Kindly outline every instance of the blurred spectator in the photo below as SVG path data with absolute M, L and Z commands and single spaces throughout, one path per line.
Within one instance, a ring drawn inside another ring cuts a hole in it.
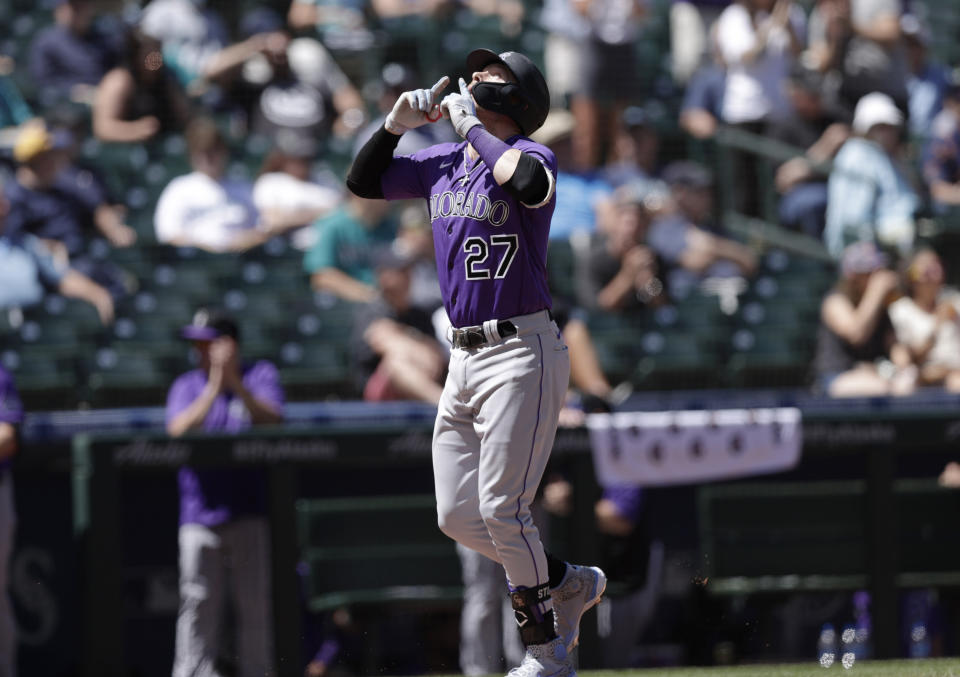
M 144 8 L 138 25 L 143 34 L 157 40 L 162 47 L 164 62 L 183 87 L 187 87 L 201 78 L 208 77 L 208 68 L 213 60 L 229 43 L 229 35 L 222 18 L 203 0 L 151 0 Z
M 943 102 L 943 108 L 934 119 L 928 131 L 930 138 L 924 153 L 923 174 L 935 206 L 941 211 L 960 206 L 960 83 L 954 83 L 946 90 Z
M 581 170 L 574 160 L 572 135 L 575 124 L 573 114 L 563 110 L 552 110 L 543 126 L 532 135 L 534 140 L 551 148 L 557 158 L 558 168 L 555 208 L 549 235 L 550 239 L 568 239 L 575 233 L 593 233 L 597 226 L 597 209 L 603 210 L 603 204 L 612 192 L 612 186 L 599 169 Z
M 223 52 L 229 57 L 219 58 L 211 68 L 217 73 L 242 65 L 239 96 L 248 115 L 250 131 L 275 139 L 281 132 L 305 144 L 322 145 L 331 132 L 343 137 L 353 137 L 366 121 L 363 99 L 324 46 L 312 37 L 292 38 L 283 25 L 281 17 L 268 8 L 259 8 L 245 17 L 242 28 L 249 39 Z
M 0 675 L 12 677 L 16 676 L 16 623 L 8 592 L 8 570 L 14 543 L 14 537 L 17 520 L 12 485 L 12 458 L 19 451 L 18 431 L 23 418 L 23 408 L 12 376 L 0 365 Z
M 5 146 L 12 145 L 12 141 L 7 144 L 5 128 L 12 127 L 22 124 L 33 117 L 33 113 L 29 105 L 24 98 L 12 76 L 16 65 L 12 58 L 0 54 L 0 135 L 0 143 Z
M 857 242 L 842 251 L 841 276 L 833 290 L 828 293 L 821 304 L 821 319 L 814 362 L 817 390 L 832 397 L 858 397 L 884 395 L 904 395 L 914 391 L 916 369 L 898 369 L 890 359 L 896 338 L 887 311 L 898 292 L 899 280 L 897 274 L 887 267 L 887 257 L 871 242 Z
M 706 140 L 714 136 L 723 114 L 723 100 L 726 87 L 726 69 L 716 48 L 715 40 L 711 40 L 711 59 L 702 64 L 692 75 L 686 87 L 680 111 L 679 123 L 681 128 L 696 139 Z
M 369 7 L 367 0 L 293 0 L 288 11 L 288 22 L 292 29 L 297 31 L 316 30 L 324 44 L 333 49 L 357 51 L 369 49 L 373 44 L 374 38 L 366 23 L 365 14 Z
M 649 180 L 656 174 L 660 145 L 659 135 L 643 109 L 638 107 L 629 107 L 623 112 L 622 123 L 613 135 L 613 144 L 609 150 L 603 169 L 603 174 L 614 188 L 633 181 Z
M 216 664 L 223 639 L 222 624 L 225 606 L 230 603 L 235 617 L 237 675 L 249 677 L 275 674 L 270 583 L 270 536 L 267 516 L 265 479 L 261 470 L 245 468 L 199 470 L 185 465 L 177 474 L 180 496 L 179 561 L 180 608 L 177 621 L 173 677 L 219 673 Z M 280 423 L 283 419 L 284 396 L 275 365 L 265 360 L 247 364 L 241 360 L 239 331 L 235 320 L 215 310 L 201 308 L 181 334 L 199 352 L 199 367 L 179 376 L 171 386 L 166 402 L 166 430 L 173 438 L 195 431 L 237 434 L 257 425 Z
M 85 253 L 87 236 L 94 228 L 115 247 L 131 246 L 136 240 L 136 232 L 122 222 L 125 212 L 122 206 L 111 203 L 101 182 L 93 173 L 72 163 L 70 153 L 75 147 L 75 141 L 67 129 L 48 130 L 43 123 L 30 123 L 23 127 L 14 146 L 14 158 L 18 164 L 14 181 L 7 184 L 7 197 L 10 202 L 10 213 L 6 223 L 11 233 L 26 232 L 41 238 L 50 248 L 61 251 L 69 265 L 107 288 L 116 300 L 131 292 L 129 279 L 124 272 L 107 262 L 94 260 Z
M 39 32 L 34 38 L 30 48 L 29 72 L 40 99 L 47 107 L 57 101 L 69 100 L 89 104 L 93 102 L 95 89 L 105 74 L 117 65 L 120 57 L 120 46 L 115 34 L 103 30 L 95 24 L 96 0 L 52 0 L 55 24 Z
M 572 97 L 583 88 L 582 79 L 584 74 L 582 67 L 584 45 L 590 36 L 590 25 L 584 14 L 587 3 L 576 0 L 545 0 L 540 15 L 540 23 L 546 32 L 544 44 L 544 72 L 551 98 L 551 107 L 555 109 L 565 109 L 569 107 Z
M 781 164 L 776 171 L 776 187 L 781 196 L 779 204 L 779 218 L 784 225 L 819 239 L 824 229 L 827 200 L 827 173 L 823 168 L 829 164 L 850 135 L 850 129 L 824 103 L 822 93 L 822 79 L 818 72 L 797 66 L 792 72 L 787 87 L 792 106 L 790 115 L 772 124 L 768 134 L 772 138 L 806 152 Z
M 394 104 L 403 92 L 414 90 L 422 86 L 417 74 L 413 69 L 401 63 L 391 62 L 382 67 L 377 100 L 378 116 L 360 131 L 354 141 L 353 152 L 354 157 L 377 130 L 382 127 L 387 114 L 391 111 Z M 454 140 L 450 125 L 427 124 L 408 131 L 401 136 L 398 144 L 394 151 L 394 155 L 408 155 L 441 142 Z
M 900 43 L 900 19 L 902 12 L 901 0 L 818 0 L 810 18 L 809 45 L 810 63 L 819 71 L 832 74 L 830 78 L 837 100 L 850 110 L 863 96 L 876 91 L 883 92 L 893 99 L 901 110 L 907 111 L 907 69 Z
M 461 0 L 458 4 L 466 7 L 475 17 L 497 17 L 499 21 L 499 30 L 501 35 L 510 38 L 519 38 L 523 27 L 523 22 L 526 12 L 523 0 Z M 375 8 L 386 2 L 395 2 L 399 0 L 372 0 Z M 442 9 L 446 5 L 438 0 L 430 0 L 435 4 L 439 4 Z M 378 16 L 383 16 L 381 10 L 377 9 Z
M 631 184 L 617 189 L 613 199 L 613 219 L 606 231 L 592 235 L 586 269 L 578 281 L 578 296 L 583 307 L 612 311 L 632 312 L 662 302 L 665 296 L 658 260 L 653 250 L 644 242 L 651 216 L 644 202 L 644 195 Z
M 411 202 L 402 208 L 399 214 L 399 229 L 392 248 L 396 253 L 410 260 L 411 290 L 411 304 L 425 310 L 434 311 L 442 305 L 442 297 L 438 278 L 432 228 L 426 206 L 419 202 Z
M 380 252 L 375 263 L 376 280 L 379 297 L 373 302 L 359 310 L 356 321 L 355 359 L 365 379 L 363 386 L 363 399 L 367 401 L 381 401 L 411 399 L 436 405 L 440 399 L 446 363 L 446 356 L 443 348 L 433 336 L 432 309 L 425 309 L 412 305 L 411 291 L 410 259 L 387 248 Z
M 921 249 L 911 257 L 903 277 L 903 284 L 906 295 L 892 303 L 888 311 L 896 334 L 897 343 L 905 350 L 905 364 L 914 364 L 919 371 L 919 384 L 924 385 L 943 385 L 951 392 L 960 392 L 960 292 L 944 287 L 945 273 L 940 257 L 931 249 Z
M 9 210 L 9 204 L 4 194 L 0 190 L 0 309 L 31 306 L 40 303 L 47 290 L 54 290 L 66 297 L 80 299 L 94 306 L 102 323 L 106 325 L 112 323 L 114 316 L 114 305 L 110 293 L 84 275 L 56 261 L 49 251 L 38 238 L 23 232 L 16 234 L 7 232 L 6 221 Z
M 796 56 L 801 50 L 805 34 L 805 16 L 801 8 L 790 0 L 739 0 L 723 11 L 717 23 L 717 48 L 728 69 L 721 116 L 725 122 L 755 134 L 764 134 L 769 122 L 787 114 L 789 107 L 783 85 Z M 737 211 L 754 216 L 760 216 L 757 158 L 751 153 L 736 151 L 731 168 L 736 192 L 731 198 Z
M 194 247 L 213 252 L 241 251 L 262 243 L 271 233 L 259 227 L 258 216 L 253 204 L 252 187 L 248 181 L 230 179 L 224 175 L 230 152 L 215 122 L 206 118 L 198 118 L 191 123 L 185 135 L 193 172 L 173 179 L 163 190 L 157 202 L 154 223 L 158 242 L 175 246 Z
M 683 298 L 705 278 L 733 279 L 751 276 L 756 271 L 757 261 L 755 253 L 748 247 L 723 235 L 714 221 L 713 198 L 713 180 L 709 170 L 695 163 L 682 161 L 671 164 L 663 171 L 663 179 L 669 185 L 675 209 L 654 220 L 647 236 L 647 243 L 666 266 L 667 287 L 671 295 Z
M 282 137 L 266 157 L 252 190 L 252 200 L 266 230 L 274 235 L 296 229 L 292 236 L 294 246 L 301 250 L 310 248 L 315 241 L 315 230 L 309 226 L 314 220 L 330 213 L 342 202 L 343 196 L 339 186 L 328 185 L 315 181 L 311 174 L 315 154 L 312 146 L 286 141 Z
M 570 108 L 576 120 L 573 136 L 574 161 L 578 170 L 590 170 L 599 166 L 604 147 L 612 144 L 615 131 L 619 128 L 623 109 L 635 99 L 639 90 L 637 63 L 634 47 L 645 11 L 643 0 L 593 0 L 574 5 L 589 20 L 590 34 L 580 53 L 582 74 L 579 81 L 580 88 L 572 96 Z
M 689 86 L 689 82 L 696 71 L 700 69 L 704 58 L 711 50 L 710 44 L 713 25 L 723 8 L 730 4 L 731 0 L 671 0 L 670 17 L 671 51 L 670 55 L 671 71 L 674 81 L 680 84 Z
M 389 247 L 396 234 L 396 225 L 389 213 L 389 204 L 383 200 L 370 200 L 350 195 L 345 204 L 332 215 L 313 223 L 318 232 L 317 243 L 305 254 L 304 269 L 311 277 L 311 285 L 315 290 L 329 292 L 347 301 L 360 302 L 373 302 L 378 296 L 375 276 L 374 261 L 379 252 Z
M 100 82 L 94 100 L 92 112 L 92 126 L 94 134 L 102 141 L 136 143 L 147 141 L 158 134 L 183 129 L 190 115 L 189 103 L 173 75 L 166 68 L 160 42 L 135 29 L 131 29 L 125 39 L 123 58 L 121 65 L 109 71 Z
M 828 183 L 828 197 L 824 241 L 830 253 L 838 260 L 847 244 L 860 240 L 870 240 L 906 253 L 912 248 L 915 232 L 914 218 L 919 205 L 919 198 L 898 165 L 903 115 L 888 95 L 875 92 L 865 96 L 857 103 L 852 126 L 855 135 L 845 142 L 837 154 Z
M 930 59 L 929 51 L 930 33 L 913 14 L 904 14 L 900 22 L 908 69 L 906 86 L 908 96 L 909 130 L 912 136 L 922 139 L 928 136 L 932 122 L 942 107 L 944 94 L 948 86 L 949 72 L 942 64 Z

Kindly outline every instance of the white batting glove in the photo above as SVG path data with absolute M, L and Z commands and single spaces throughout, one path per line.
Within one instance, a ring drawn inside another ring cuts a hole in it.
M 464 138 L 471 127 L 483 124 L 476 116 L 476 108 L 475 103 L 464 79 L 460 77 L 459 82 L 460 92 L 448 94 L 440 104 L 441 111 L 444 116 L 450 119 L 458 135 Z
M 391 112 L 387 115 L 384 125 L 386 129 L 392 133 L 400 135 L 407 131 L 440 119 L 439 105 L 436 103 L 440 93 L 449 83 L 449 77 L 443 76 L 431 89 L 420 89 L 404 92 L 397 100 Z

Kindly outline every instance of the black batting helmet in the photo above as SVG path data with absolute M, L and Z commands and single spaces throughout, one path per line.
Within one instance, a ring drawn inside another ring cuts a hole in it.
M 498 54 L 488 49 L 476 49 L 469 54 L 466 63 L 469 73 L 480 71 L 493 63 L 499 63 L 508 69 L 518 82 L 503 85 L 495 83 L 477 83 L 472 91 L 478 105 L 486 109 L 506 115 L 516 123 L 524 135 L 530 135 L 544 123 L 550 108 L 550 96 L 545 78 L 535 64 L 526 56 L 517 52 L 509 51 Z

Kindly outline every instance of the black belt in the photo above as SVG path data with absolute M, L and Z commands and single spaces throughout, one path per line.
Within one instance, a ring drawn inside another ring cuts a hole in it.
M 454 348 L 473 348 L 481 346 L 489 342 L 483 330 L 483 327 L 478 325 L 452 329 L 452 344 Z M 507 320 L 497 322 L 497 330 L 501 338 L 517 335 L 518 331 L 515 325 Z

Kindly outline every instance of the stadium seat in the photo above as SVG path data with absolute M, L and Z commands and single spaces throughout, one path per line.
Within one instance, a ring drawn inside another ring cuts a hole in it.
M 137 349 L 131 349 L 119 343 L 112 346 L 100 348 L 87 363 L 90 370 L 88 381 L 90 392 L 90 402 L 93 406 L 102 407 L 116 406 L 117 402 L 123 402 L 125 406 L 162 406 L 168 389 L 172 381 L 172 370 L 165 368 L 161 359 Z
M 643 355 L 628 379 L 638 389 L 684 389 L 710 387 L 718 384 L 721 363 L 718 337 L 710 327 L 705 330 L 681 329 L 646 332 L 642 339 Z
M 279 364 L 281 371 L 281 380 L 290 400 L 324 399 L 333 396 L 356 396 L 351 383 L 348 356 L 346 346 L 324 341 L 290 341 L 280 347 Z
M 27 408 L 45 409 L 56 408 L 71 408 L 76 406 L 78 381 L 77 356 L 92 353 L 92 346 L 85 344 L 73 344 L 72 348 L 21 345 L 16 347 L 4 349 L 0 355 L 0 361 L 15 377 L 18 390 Z
M 436 498 L 431 495 L 370 496 L 300 500 L 296 505 L 299 541 L 308 569 L 306 591 L 308 607 L 313 611 L 322 611 L 348 604 L 447 599 L 459 600 L 462 593 L 459 561 L 453 542 L 436 529 Z
M 807 379 L 813 352 L 816 330 L 801 326 L 789 330 L 786 326 L 760 325 L 755 327 L 738 329 L 733 335 L 732 352 L 727 365 L 728 384 L 735 387 L 795 387 L 804 385 Z

